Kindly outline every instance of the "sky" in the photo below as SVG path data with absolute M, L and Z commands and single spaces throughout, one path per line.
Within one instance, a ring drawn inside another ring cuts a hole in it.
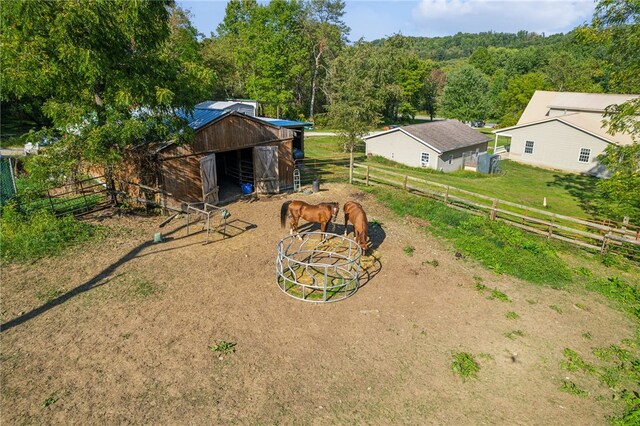
M 346 0 L 344 20 L 351 29 L 349 40 L 354 41 L 361 38 L 370 41 L 399 33 L 408 36 L 425 36 L 429 37 L 453 35 L 459 32 L 477 33 L 489 31 L 514 33 L 520 30 L 546 34 L 565 33 L 580 25 L 590 21 L 595 7 L 595 0 L 391 0 Z M 180 6 L 191 11 L 191 21 L 204 36 L 210 36 L 224 17 L 227 0 L 177 0 Z

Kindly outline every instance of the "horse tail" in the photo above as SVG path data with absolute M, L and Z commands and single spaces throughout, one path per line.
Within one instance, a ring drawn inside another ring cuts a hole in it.
M 280 216 L 281 222 L 281 228 L 284 228 L 286 224 L 286 219 L 289 206 L 291 202 L 292 201 L 287 201 L 285 202 L 284 202 L 281 208 L 281 212 Z

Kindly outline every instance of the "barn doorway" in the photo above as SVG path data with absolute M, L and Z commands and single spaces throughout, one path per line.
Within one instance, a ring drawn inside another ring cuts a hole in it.
M 254 172 L 253 153 L 252 148 L 242 149 L 216 153 L 216 163 L 219 191 L 219 199 L 221 203 L 227 202 L 239 198 L 242 194 L 242 184 L 254 184 Z

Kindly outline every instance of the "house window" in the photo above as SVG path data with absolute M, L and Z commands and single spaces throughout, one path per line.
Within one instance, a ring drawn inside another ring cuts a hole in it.
M 421 155 L 421 166 L 423 167 L 427 167 L 429 163 L 429 153 L 425 152 L 422 152 Z
M 524 153 L 527 154 L 533 154 L 534 142 L 532 141 L 527 141 L 525 142 L 525 146 Z
M 591 149 L 587 148 L 582 148 L 581 147 L 578 161 L 582 163 L 588 163 L 590 159 L 590 157 Z

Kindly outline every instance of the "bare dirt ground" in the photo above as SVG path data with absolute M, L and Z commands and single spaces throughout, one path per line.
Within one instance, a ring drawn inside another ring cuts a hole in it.
M 41 260 L 34 264 L 5 266 L 2 271 L 1 396 L 1 424 L 89 424 L 93 423 L 214 424 L 466 424 L 603 424 L 613 408 L 609 403 L 561 392 L 560 385 L 571 374 L 559 367 L 566 346 L 589 356 L 591 347 L 617 343 L 633 334 L 634 324 L 595 294 L 576 295 L 498 276 L 468 260 L 457 258 L 454 251 L 422 230 L 420 221 L 399 219 L 384 207 L 350 186 L 329 185 L 319 194 L 275 197 L 228 205 L 235 237 L 203 245 L 204 234 L 186 235 L 185 218 L 176 218 L 161 230 L 168 240 L 155 245 L 151 241 L 164 217 L 117 217 L 101 220 L 108 229 L 103 240 L 74 249 L 62 257 Z M 278 217 L 283 200 L 297 198 L 310 202 L 360 200 L 372 220 L 383 224 L 371 230 L 377 261 L 364 277 L 364 286 L 348 300 L 324 305 L 300 302 L 280 292 L 275 281 L 276 242 L 288 232 L 280 229 Z M 450 370 L 454 352 L 471 352 L 481 365 L 477 378 L 464 381 Z M 490 299 L 475 288 L 477 277 L 490 289 L 496 288 L 507 294 L 511 302 Z M 209 348 L 220 341 L 235 342 L 236 352 L 222 355 Z M 404 246 L 415 246 L 414 256 L 406 256 Z M 517 312 L 519 319 L 507 319 L 506 312 Z M 519 329 L 524 336 L 505 335 Z M 437 260 L 438 266 L 422 263 Z

